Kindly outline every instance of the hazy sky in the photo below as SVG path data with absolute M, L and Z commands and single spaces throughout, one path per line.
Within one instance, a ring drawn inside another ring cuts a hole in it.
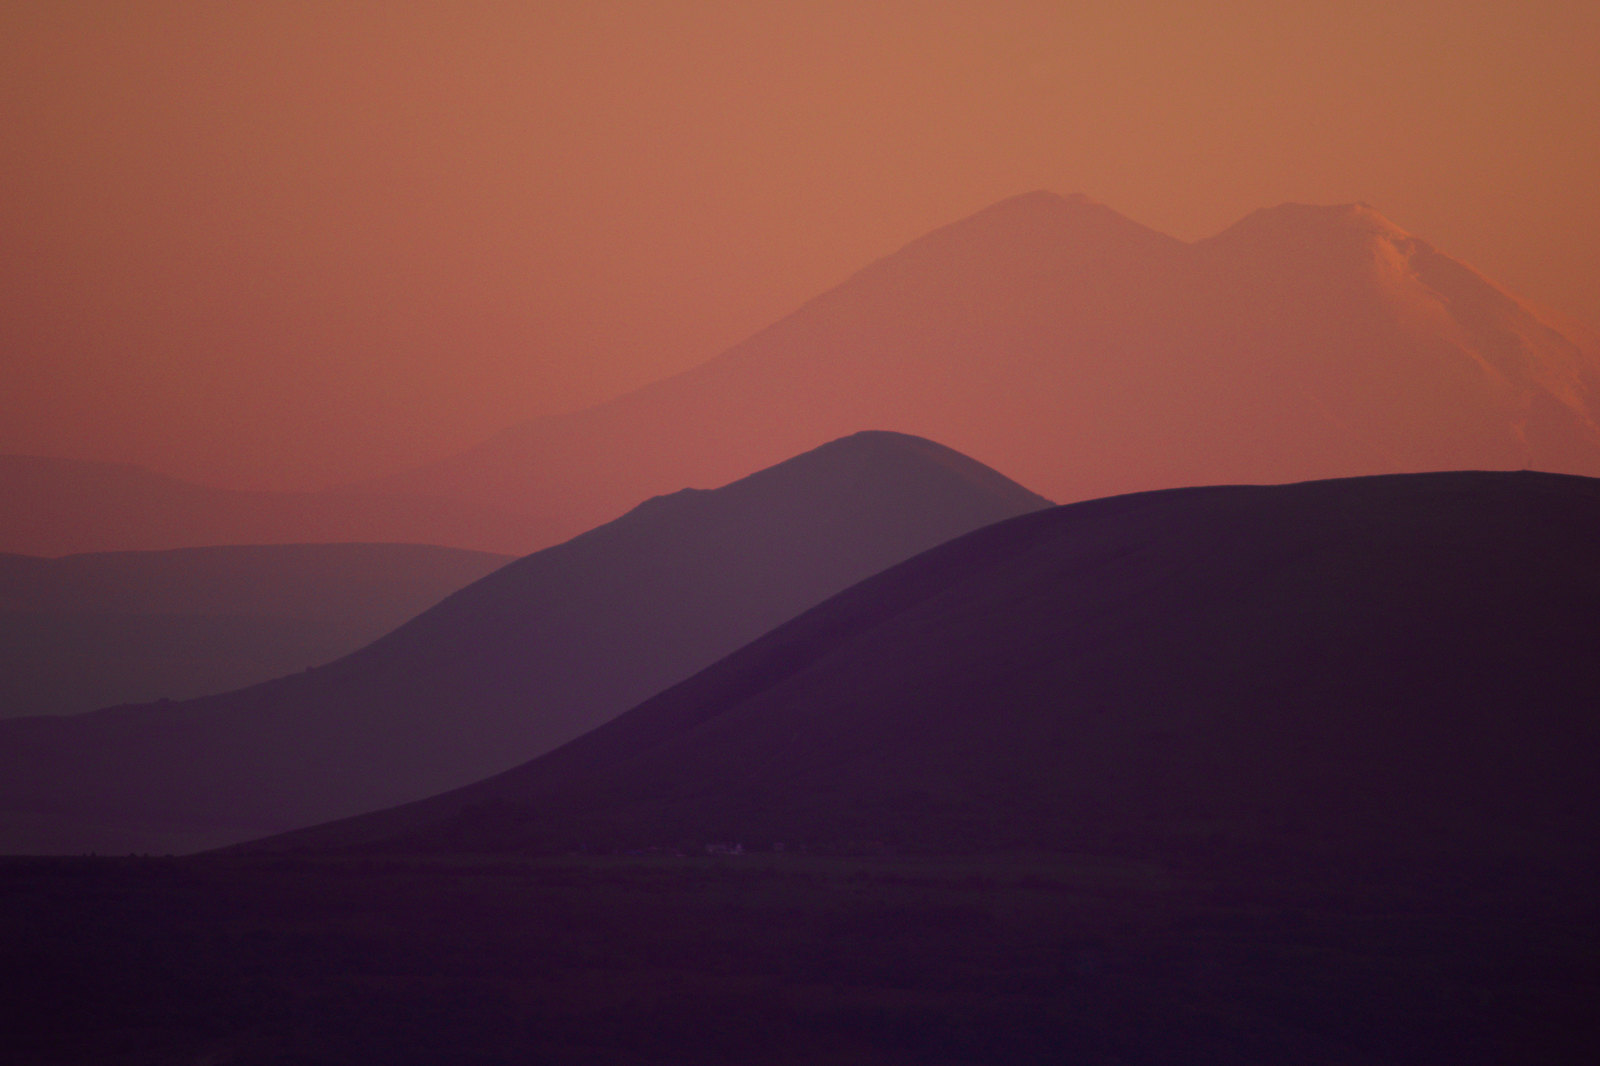
M 1600 325 L 1600 3 L 1574 2 L 1090 3 L 793 2 L 555 3 L 165 3 L 8 0 L 0 9 L 0 451 L 128 460 L 221 485 L 308 486 L 374 474 L 465 446 L 522 417 L 584 405 L 704 360 L 905 241 L 1004 197 L 1033 188 L 1083 192 L 1156 229 L 1194 240 L 1272 203 L 1362 201 L 1532 300 Z

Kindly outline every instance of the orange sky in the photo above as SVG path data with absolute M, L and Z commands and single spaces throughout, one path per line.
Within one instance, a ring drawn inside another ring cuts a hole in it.
M 125 460 L 216 484 L 296 488 L 373 475 L 465 446 L 518 419 L 586 404 L 702 361 L 911 237 L 1031 187 L 1084 192 L 1141 222 L 1188 240 L 1216 232 L 1257 206 L 1361 200 L 1530 299 L 1600 325 L 1600 4 L 1520 2 L 1156 3 L 719 2 L 190 4 L 8 0 L 0 23 L 0 451 Z

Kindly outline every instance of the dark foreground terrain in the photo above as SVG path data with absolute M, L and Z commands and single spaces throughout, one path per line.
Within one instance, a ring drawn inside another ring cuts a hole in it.
M 1600 935 L 1591 888 L 1516 868 L 1465 879 L 1422 867 L 1275 872 L 1264 856 L 1155 863 L 1126 857 L 962 858 L 786 854 L 696 857 L 0 859 L 0 1059 L 30 1063 L 851 1063 L 1541 1063 L 1589 1061 L 1600 1020 Z

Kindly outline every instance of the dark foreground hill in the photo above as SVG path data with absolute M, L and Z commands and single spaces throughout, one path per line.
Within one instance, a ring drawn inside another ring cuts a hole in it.
M 971 533 L 864 582 L 577 741 L 493 780 L 397 810 L 287 836 L 269 846 L 535 852 L 737 842 L 752 846 L 939 851 L 1042 849 L 1172 858 L 1328 863 L 1348 869 L 1395 863 L 1423 869 L 1588 867 L 1600 837 L 1600 711 L 1600 482 L 1538 473 L 1441 473 L 1257 487 L 1174 490 L 1054 508 Z
M 372 645 L 333 664 L 233 693 L 185 702 L 121 707 L 73 717 L 0 721 L 0 800 L 15 851 L 182 851 L 236 841 L 404 802 L 483 778 L 565 742 L 696 671 L 850 584 L 959 534 L 1049 503 L 982 465 L 929 441 L 889 433 L 864 433 L 835 442 L 717 490 L 684 492 L 648 501 L 615 522 L 502 568 Z
M 509 557 L 450 548 L 394 544 L 309 544 L 207 547 L 164 551 L 92 553 L 56 558 L 0 554 L 0 717 L 77 713 L 121 703 L 198 696 L 231 690 L 331 661 L 373 641 L 460 588 L 510 561 Z
M 339 849 L 193 856 L 176 860 L 0 859 L 0 931 L 16 979 L 0 1002 L 7 1052 L 41 1066 L 164 1062 L 842 1064 L 1030 1066 L 1059 1063 L 1356 1066 L 1526 1066 L 1589 1061 L 1600 1029 L 1600 892 L 1582 864 L 1593 845 L 1599 485 L 1546 475 L 1448 474 L 1289 486 L 1165 492 L 1052 510 L 981 530 L 861 584 L 594 733 L 502 778 L 440 799 L 278 842 Z M 639 856 L 510 854 L 576 843 L 593 849 L 664 844 Z M 675 845 L 740 840 L 750 846 L 787 842 L 784 853 L 718 855 Z M 922 856 L 904 851 L 1021 844 L 1053 849 Z

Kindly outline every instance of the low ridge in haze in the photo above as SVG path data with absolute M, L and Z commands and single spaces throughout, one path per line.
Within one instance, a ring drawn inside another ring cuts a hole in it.
M 529 517 L 450 499 L 381 492 L 276 492 L 231 490 L 191 484 L 131 465 L 12 455 L 0 456 L 0 499 L 7 503 L 0 515 L 0 552 L 40 556 L 230 545 L 371 542 L 444 545 L 498 553 L 523 551 L 543 534 Z
M 511 564 L 462 590 L 380 641 L 331 665 L 238 692 L 181 703 L 121 707 L 73 717 L 0 721 L 0 812 L 11 832 L 6 851 L 179 851 L 240 840 L 422 797 L 505 769 L 577 736 L 866 576 L 963 532 L 1048 505 L 1047 501 L 948 448 L 901 434 L 872 432 L 841 439 L 717 490 L 687 490 L 647 501 L 613 523 Z
M 231 690 L 333 660 L 375 640 L 454 591 L 511 561 L 509 557 L 449 548 L 396 544 L 328 544 L 207 547 L 162 551 L 93 553 L 55 558 L 0 554 L 0 717 L 77 713 L 121 703 L 192 697 Z
M 1593 695 L 1600 690 L 1600 481 L 1550 474 L 1475 472 L 1162 491 L 1059 507 L 981 529 L 865 581 L 575 742 L 500 776 L 437 798 L 260 843 L 263 848 L 378 846 L 396 850 L 515 851 L 691 846 L 720 841 L 843 849 L 858 841 L 931 851 L 1054 849 L 1189 858 L 1241 856 L 1515 869 L 1573 868 L 1596 860 L 1600 727 Z

